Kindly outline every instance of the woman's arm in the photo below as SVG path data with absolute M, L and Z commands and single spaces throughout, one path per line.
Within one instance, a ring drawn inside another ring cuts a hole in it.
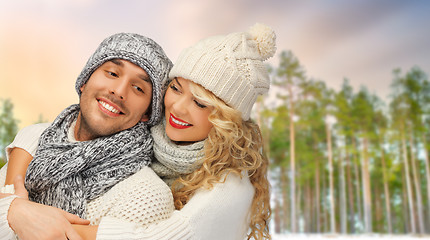
M 19 131 L 17 135 L 15 137 L 13 142 L 6 147 L 6 156 L 9 161 L 10 154 L 12 149 L 17 148 L 21 148 L 25 150 L 31 155 L 34 157 L 35 154 L 38 146 L 39 139 L 44 130 L 50 126 L 50 123 L 38 123 L 40 124 L 36 124 L 25 127 Z
M 251 205 L 254 193 L 254 189 L 248 177 L 239 178 L 237 175 L 230 174 L 224 183 L 215 184 L 211 190 L 201 190 L 196 193 L 185 206 L 182 210 L 174 212 L 170 218 L 161 222 L 143 227 L 136 224 L 110 217 L 104 217 L 99 225 L 97 235 L 97 240 L 110 239 L 125 239 L 129 240 L 136 239 L 167 239 L 172 240 L 195 239 L 215 240 L 216 239 L 243 239 L 245 236 L 249 227 L 248 216 L 249 209 Z
M 142 169 L 117 184 L 101 196 L 88 202 L 86 219 L 90 220 L 92 225 L 98 225 L 103 217 L 107 216 L 132 222 L 142 226 L 146 226 L 169 218 L 175 209 L 173 202 L 173 197 L 170 189 L 155 173 L 150 167 L 143 167 Z
M 7 219 L 10 226 L 19 237 L 21 239 L 67 239 L 71 239 L 82 240 L 70 224 L 71 222 L 88 224 L 88 221 L 81 219 L 75 215 L 73 215 L 56 208 L 39 204 L 20 198 L 15 198 L 10 206 Z
M 21 148 L 15 147 L 10 151 L 8 164 L 6 178 L 5 185 L 8 185 L 13 184 L 14 179 L 18 175 L 25 176 L 27 168 L 29 164 L 33 158 L 33 156 L 31 155 L 25 150 Z
M 97 233 L 97 239 L 125 239 L 129 240 L 136 239 L 167 239 L 171 240 L 178 239 L 242 239 L 248 228 L 247 215 L 254 193 L 253 188 L 247 177 L 240 178 L 231 174 L 224 183 L 216 184 L 212 190 L 203 190 L 196 193 L 190 201 L 182 210 L 174 212 L 170 218 L 161 222 L 144 227 L 138 224 L 125 221 L 110 217 L 104 217 L 98 227 L 74 227 L 84 239 L 95 239 Z M 29 217 L 34 216 L 38 219 L 35 223 L 40 223 L 40 219 L 48 218 L 41 223 L 54 223 L 49 219 L 58 219 L 64 223 L 64 218 L 49 207 L 33 203 L 27 201 L 23 203 L 27 205 L 16 208 L 21 210 L 21 214 L 31 213 Z M 25 223 L 19 222 L 10 222 L 12 227 L 16 226 L 24 228 L 28 232 L 41 231 L 30 222 Z M 61 225 L 53 230 L 61 233 L 66 234 L 66 225 Z M 11 206 L 10 214 L 16 217 L 20 216 L 15 211 Z M 53 227 L 49 225 L 42 228 L 46 230 Z M 25 217 L 15 219 L 15 220 L 22 219 L 28 219 Z M 14 201 L 20 203 L 19 198 Z M 27 229 L 36 229 L 30 231 Z
M 51 124 L 47 123 L 41 123 L 28 126 L 19 131 L 15 138 L 13 142 L 6 147 L 5 151 L 8 162 L 6 169 L 6 179 L 2 178 L 5 177 L 3 174 L 0 184 L 0 187 L 4 185 L 12 184 L 14 178 L 18 175 L 25 176 L 26 170 L 28 166 L 36 152 L 38 144 L 39 139 L 44 130 Z
M 67 239 L 65 238 L 80 240 L 82 239 L 73 228 L 71 224 L 89 224 L 89 221 L 82 219 L 77 216 L 56 208 L 28 201 L 26 198 L 27 194 L 24 185 L 24 181 L 22 177 L 18 177 L 14 182 L 15 188 L 15 193 L 19 196 L 7 194 L 0 194 L 0 219 L 1 239 L 10 239 L 10 232 L 14 231 L 22 240 L 31 239 Z M 8 235 L 3 236 L 3 233 Z

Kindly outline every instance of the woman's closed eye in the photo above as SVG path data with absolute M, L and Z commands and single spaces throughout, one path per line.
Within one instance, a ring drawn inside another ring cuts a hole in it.
M 195 104 L 200 108 L 206 108 L 207 106 L 203 104 L 196 100 L 194 100 Z
M 180 92 L 180 91 L 173 82 L 170 86 L 171 89 L 176 92 Z

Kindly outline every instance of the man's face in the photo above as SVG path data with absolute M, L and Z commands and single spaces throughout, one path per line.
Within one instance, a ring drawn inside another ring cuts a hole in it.
M 152 99 L 152 87 L 149 76 L 143 69 L 128 61 L 120 59 L 115 59 L 106 62 L 93 72 L 86 84 L 81 87 L 80 107 L 81 111 L 78 118 L 75 130 L 75 136 L 77 140 L 82 141 L 90 140 L 98 137 L 110 135 L 134 126 L 140 121 L 147 121 L 149 118 L 146 114 Z

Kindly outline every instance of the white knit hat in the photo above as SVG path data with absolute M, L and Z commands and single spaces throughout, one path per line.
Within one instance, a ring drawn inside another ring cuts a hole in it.
M 240 111 L 244 120 L 249 120 L 252 107 L 256 100 L 258 95 L 263 95 L 269 90 L 270 82 L 269 76 L 266 68 L 263 62 L 274 55 L 276 48 L 276 36 L 273 30 L 269 27 L 265 25 L 257 23 L 246 32 L 233 33 L 226 36 L 213 36 L 200 41 L 196 44 L 182 51 L 170 72 L 169 78 L 180 77 L 190 80 L 202 86 L 213 93 L 230 106 Z

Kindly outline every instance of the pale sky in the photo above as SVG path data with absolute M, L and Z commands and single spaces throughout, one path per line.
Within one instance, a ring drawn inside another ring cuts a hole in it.
M 356 91 L 362 85 L 383 98 L 387 97 L 393 69 L 399 67 L 405 72 L 416 65 L 430 74 L 430 2 L 414 0 L 361 0 L 351 1 L 329 0 L 307 0 L 303 1 L 281 0 L 160 0 L 156 1 L 70 0 L 0 0 L 0 99 L 10 98 L 14 105 L 15 118 L 20 119 L 20 128 L 32 124 L 38 120 L 40 113 L 47 120 L 52 121 L 64 108 L 79 101 L 74 88 L 75 80 L 89 57 L 105 37 L 118 32 L 135 32 L 152 38 L 162 46 L 173 62 L 181 50 L 208 36 L 244 31 L 257 22 L 265 23 L 273 28 L 277 34 L 278 56 L 282 50 L 290 50 L 296 55 L 310 77 L 325 81 L 329 87 L 339 89 L 344 77 L 349 78 Z M 276 68 L 278 60 L 276 56 L 268 62 Z

